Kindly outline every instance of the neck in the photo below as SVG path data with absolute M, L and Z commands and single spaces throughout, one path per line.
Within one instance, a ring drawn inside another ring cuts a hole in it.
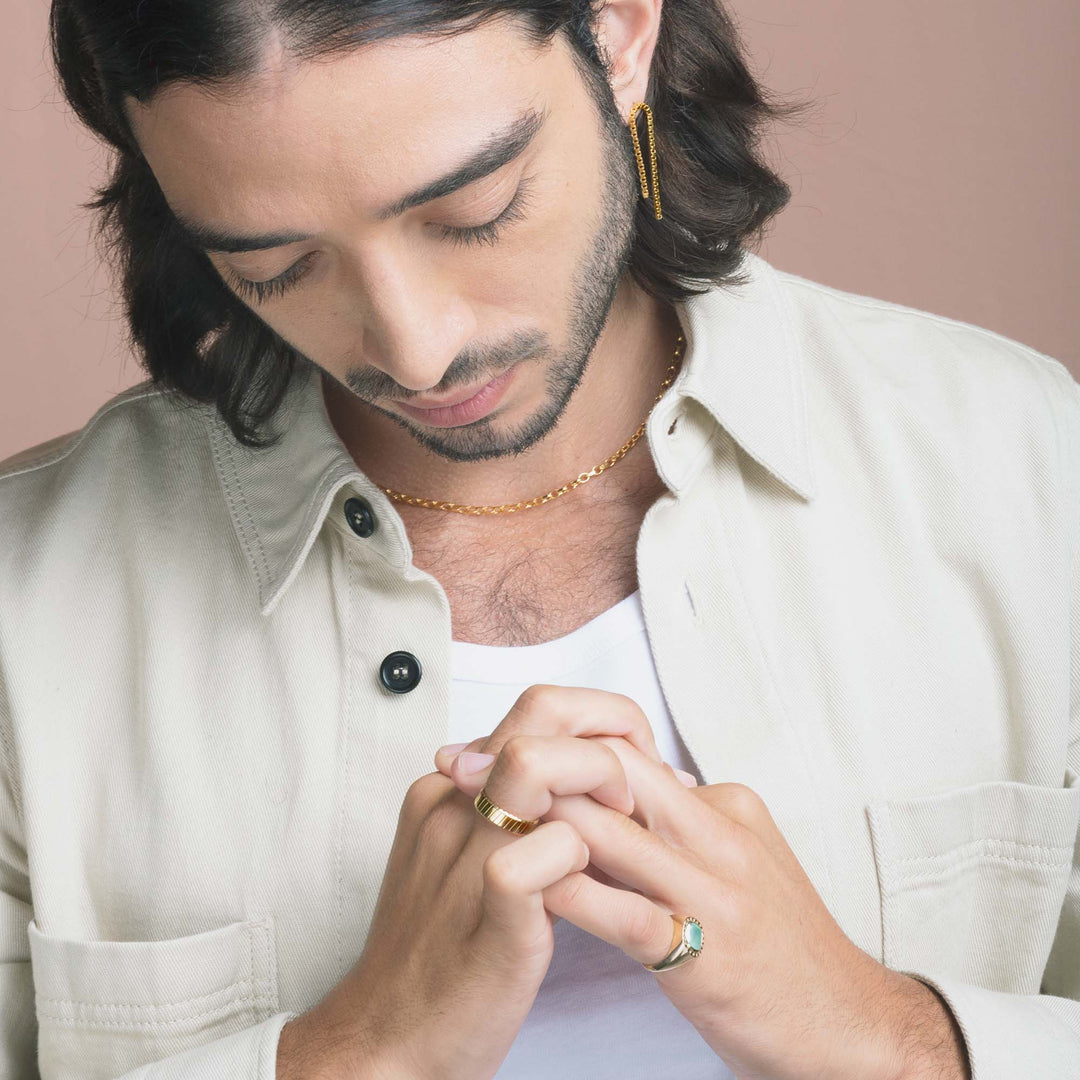
M 449 461 L 417 443 L 408 432 L 352 395 L 334 379 L 322 378 L 328 416 L 359 468 L 375 483 L 415 497 L 466 504 L 483 505 L 526 501 L 562 486 L 611 456 L 631 437 L 648 413 L 672 361 L 679 323 L 671 304 L 649 297 L 625 282 L 620 288 L 583 376 L 553 430 L 521 454 L 470 462 Z M 558 503 L 573 501 L 577 507 L 615 500 L 651 484 L 656 474 L 644 437 L 609 471 L 542 507 L 535 507 L 527 513 L 541 513 Z M 518 410 L 538 405 L 543 388 L 543 371 L 524 364 L 517 374 Z M 447 518 L 462 516 L 432 509 L 417 509 L 416 513 Z

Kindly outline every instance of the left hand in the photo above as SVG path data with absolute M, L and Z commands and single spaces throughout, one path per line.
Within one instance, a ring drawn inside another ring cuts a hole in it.
M 965 1080 L 968 1074 L 955 1046 L 946 1063 L 941 1048 L 951 1036 L 951 1014 L 929 986 L 885 967 L 853 943 L 834 920 L 774 822 L 763 800 L 747 786 L 732 782 L 687 789 L 669 770 L 620 736 L 595 736 L 619 757 L 634 801 L 629 815 L 585 795 L 557 796 L 542 820 L 562 818 L 575 825 L 608 883 L 579 872 L 544 890 L 545 907 L 642 962 L 656 962 L 671 948 L 672 913 L 696 916 L 705 931 L 701 955 L 667 972 L 648 973 L 740 1080 L 898 1080 L 917 1077 L 934 1062 L 951 1068 L 924 1074 Z M 488 738 L 475 740 L 467 749 L 496 755 L 495 762 L 475 773 L 463 774 L 451 756 L 436 757 L 436 765 L 470 798 L 484 786 L 494 802 L 514 813 L 515 769 L 498 756 L 508 740 L 526 738 L 531 752 L 510 754 L 512 762 L 527 761 L 543 743 L 562 764 L 570 761 L 579 738 L 555 734 L 539 738 L 499 726 Z

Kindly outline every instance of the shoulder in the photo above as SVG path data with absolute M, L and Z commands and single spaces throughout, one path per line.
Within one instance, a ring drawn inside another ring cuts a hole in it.
M 884 476 L 901 477 L 904 485 L 955 508 L 962 505 L 977 521 L 980 513 L 1000 515 L 1003 507 L 1026 508 L 1053 528 L 1080 529 L 1080 384 L 1063 362 L 987 328 L 890 301 L 835 288 L 771 267 L 772 283 L 802 365 L 809 413 L 822 456 L 834 450 L 841 456 L 845 476 L 864 468 L 872 473 L 875 484 L 885 484 Z
M 0 461 L 0 551 L 9 571 L 20 557 L 23 570 L 64 548 L 69 551 L 99 549 L 111 537 L 115 542 L 119 530 L 144 527 L 155 508 L 181 496 L 197 477 L 207 477 L 199 461 L 210 453 L 202 416 L 205 407 L 195 402 L 178 400 L 147 379 L 115 395 L 100 406 L 82 427 L 27 448 Z
M 1080 385 L 1062 362 L 1020 342 L 983 327 L 894 302 L 831 287 L 785 271 L 775 270 L 778 283 L 812 352 L 814 345 L 861 358 L 898 388 L 962 392 L 966 387 L 974 394 L 981 392 L 1009 401 L 1016 392 L 1031 405 L 1048 407 L 1052 414 L 1075 413 L 1080 407 Z
M 92 452 L 104 433 L 116 430 L 132 417 L 131 408 L 133 403 L 160 396 L 162 392 L 154 387 L 148 379 L 111 397 L 79 428 L 23 449 L 8 457 L 0 460 L 0 485 L 10 478 L 29 474 L 60 462 L 74 454 Z
M 847 402 L 893 432 L 903 445 L 931 456 L 948 455 L 960 462 L 976 457 L 1025 470 L 1027 482 L 1039 485 L 1052 476 L 1071 497 L 1080 481 L 1080 384 L 1061 361 L 989 329 L 898 303 L 837 289 L 784 271 L 773 270 L 802 354 L 808 382 L 834 404 Z

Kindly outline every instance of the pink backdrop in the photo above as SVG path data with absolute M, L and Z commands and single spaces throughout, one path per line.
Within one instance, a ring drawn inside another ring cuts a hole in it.
M 841 288 L 897 301 L 989 327 L 1059 358 L 1080 378 L 1080 278 L 1076 193 L 1080 187 L 1080 147 L 1074 112 L 1080 96 L 1080 6 L 1068 0 L 903 0 L 889 4 L 850 0 L 737 0 L 729 6 L 739 21 L 759 74 L 774 91 L 814 97 L 817 108 L 796 127 L 778 130 L 769 149 L 796 193 L 761 251 L 774 265 Z M 0 150 L 5 260 L 0 265 L 0 317 L 8 342 L 0 359 L 0 457 L 81 426 L 109 396 L 144 378 L 125 344 L 108 274 L 88 241 L 87 214 L 77 208 L 104 167 L 104 154 L 61 105 L 46 58 L 46 0 L 5 4 L 0 52 Z

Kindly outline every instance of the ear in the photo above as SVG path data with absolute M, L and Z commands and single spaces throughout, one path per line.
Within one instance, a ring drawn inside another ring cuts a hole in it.
M 599 49 L 611 65 L 611 81 L 613 94 L 623 117 L 627 118 L 634 103 L 645 100 L 652 60 L 658 36 L 661 16 L 662 0 L 608 0 L 598 14 L 594 32 Z

